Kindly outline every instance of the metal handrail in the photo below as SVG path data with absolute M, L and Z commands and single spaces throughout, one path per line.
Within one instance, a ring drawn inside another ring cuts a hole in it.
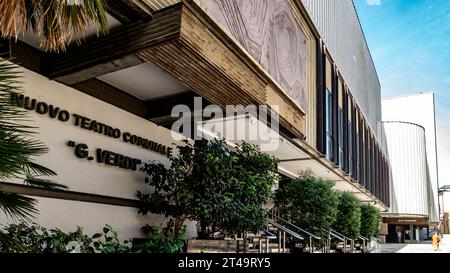
M 344 242 L 344 252 L 346 252 L 347 248 L 347 241 L 350 241 L 350 245 L 352 253 L 354 250 L 354 242 L 355 240 L 348 237 L 332 229 L 331 231 L 339 235 L 340 236 L 341 236 L 345 239 Z
M 277 228 L 285 232 L 291 236 L 295 237 L 295 238 L 300 240 L 304 240 L 304 237 L 303 237 L 297 233 L 289 229 L 283 225 L 280 224 L 275 221 L 275 220 L 268 218 L 268 222 Z
M 268 235 L 260 236 L 268 239 L 277 239 L 278 237 L 274 234 L 272 233 L 268 230 L 263 230 L 262 232 L 266 233 Z
M 362 239 L 360 240 L 370 241 L 369 239 L 361 235 L 358 235 L 357 238 Z
M 251 236 L 246 235 L 246 238 L 261 238 L 268 239 L 273 240 L 271 239 L 276 239 L 278 238 L 277 235 L 276 235 L 272 233 L 268 230 L 262 230 L 261 229 L 260 234 L 250 235 Z
M 346 241 L 345 240 L 345 238 L 338 235 L 332 231 L 331 230 L 329 234 L 331 234 L 329 235 L 337 239 L 342 242 Z
M 350 238 L 332 229 L 331 231 L 336 234 L 347 240 L 354 240 Z
M 267 253 L 269 250 L 269 240 L 279 239 L 278 238 L 275 234 L 274 234 L 268 230 L 261 230 L 259 235 L 254 236 L 246 237 L 247 239 L 249 238 L 254 239 L 258 239 L 258 243 L 259 253 L 262 253 L 263 249 L 262 248 L 262 240 L 265 240 L 265 248 Z
M 272 215 L 272 216 L 277 218 L 277 220 L 280 220 L 289 225 L 295 228 L 301 232 L 304 233 L 309 236 L 314 238 L 315 239 L 320 240 L 321 238 L 301 228 L 282 218 L 276 215 Z
M 362 248 L 363 253 L 365 253 L 367 250 L 367 246 L 366 244 L 371 241 L 367 238 L 361 235 L 358 235 L 357 238 L 361 240 L 362 240 L 363 247 Z

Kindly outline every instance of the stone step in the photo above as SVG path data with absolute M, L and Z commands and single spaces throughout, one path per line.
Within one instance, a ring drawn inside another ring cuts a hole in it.
M 290 253 L 290 250 L 287 248 L 286 247 L 285 252 L 283 252 L 283 249 L 281 249 L 281 252 L 278 252 L 278 248 L 274 249 L 269 250 L 270 253 L 286 253 Z

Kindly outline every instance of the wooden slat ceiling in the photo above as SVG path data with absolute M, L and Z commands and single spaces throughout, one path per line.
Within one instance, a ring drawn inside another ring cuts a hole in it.
M 142 62 L 135 57 L 135 53 L 156 44 L 162 43 L 178 37 L 179 35 L 180 24 L 179 17 L 180 8 L 175 7 L 168 11 L 161 11 L 155 14 L 149 22 L 142 20 L 118 27 L 110 31 L 109 35 L 89 40 L 80 46 L 76 45 L 69 48 L 64 54 L 50 54 L 46 59 L 46 75 L 50 78 L 70 85 L 79 82 L 137 65 Z
M 143 10 L 149 13 L 153 11 L 159 10 L 164 8 L 175 4 L 181 2 L 180 0 L 126 0 L 130 2 L 131 2 L 142 9 Z

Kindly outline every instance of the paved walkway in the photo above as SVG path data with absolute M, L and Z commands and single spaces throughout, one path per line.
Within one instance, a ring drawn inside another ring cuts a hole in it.
M 380 247 L 380 252 L 383 253 L 450 253 L 450 244 L 444 244 L 440 246 L 440 250 L 434 252 L 431 242 L 424 242 L 426 243 L 414 244 L 381 244 Z

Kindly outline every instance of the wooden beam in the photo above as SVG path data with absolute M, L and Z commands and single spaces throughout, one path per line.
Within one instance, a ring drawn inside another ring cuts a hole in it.
M 411 216 L 413 217 L 403 217 L 399 216 L 401 217 L 383 217 L 383 222 L 388 224 L 401 225 L 411 225 L 409 224 L 418 225 L 428 225 L 429 221 L 429 218 L 425 216 L 423 217 L 417 217 Z
M 103 204 L 130 207 L 139 207 L 140 201 L 131 199 L 121 198 L 109 196 L 94 194 L 78 192 L 61 190 L 50 190 L 13 183 L 9 183 L 3 182 L 0 185 L 0 191 L 38 197 L 52 198 L 57 199 L 77 201 L 94 203 L 99 204 Z
M 44 74 L 50 78 L 69 85 L 96 77 L 142 63 L 140 59 L 135 56 L 135 53 L 153 46 L 166 43 L 179 37 L 180 33 L 180 29 L 181 5 L 179 4 L 156 12 L 151 19 L 144 19 L 136 22 L 121 26 L 111 30 L 110 34 L 99 38 L 95 37 L 89 39 L 83 44 L 70 46 L 64 54 L 49 54 L 45 60 L 45 66 Z
M 131 1 L 125 1 L 109 0 L 106 1 L 107 8 L 107 12 L 116 19 L 122 23 L 128 23 L 137 21 L 152 15 L 142 10 L 135 4 Z
M 11 61 L 34 72 L 41 73 L 42 61 L 44 54 L 43 52 L 19 40 L 15 41 L 10 40 L 0 39 L 0 54 L 6 54 L 1 57 L 9 58 L 11 57 Z

